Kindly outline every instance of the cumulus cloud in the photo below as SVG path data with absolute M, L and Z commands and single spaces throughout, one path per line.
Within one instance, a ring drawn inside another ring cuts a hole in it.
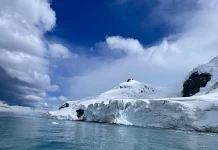
M 218 9 L 218 4 L 217 0 L 206 1 L 204 0 L 187 0 L 183 1 L 169 0 L 164 1 L 158 0 L 158 6 L 154 8 L 152 13 L 154 20 L 158 20 L 164 22 L 173 30 L 173 34 L 166 37 L 158 43 L 150 47 L 143 46 L 137 39 L 129 38 L 125 38 L 118 36 L 107 37 L 105 42 L 108 46 L 110 51 L 116 51 L 118 50 L 123 52 L 127 55 L 121 55 L 121 57 L 111 60 L 106 57 L 102 58 L 100 57 L 95 59 L 99 60 L 94 64 L 94 69 L 86 71 L 79 75 L 71 77 L 71 89 L 70 93 L 72 98 L 80 98 L 82 97 L 96 95 L 108 89 L 129 78 L 134 78 L 141 81 L 160 86 L 179 85 L 177 91 L 181 90 L 183 80 L 191 69 L 200 64 L 207 63 L 209 60 L 218 55 L 218 46 L 217 42 L 218 36 L 216 33 L 218 32 L 218 23 L 217 19 Z M 88 58 L 84 63 L 88 64 L 87 68 L 93 67 Z
M 108 45 L 110 49 L 114 50 L 118 49 L 116 50 L 122 50 L 126 53 L 131 55 L 134 54 L 142 54 L 144 50 L 143 46 L 138 42 L 140 41 L 130 38 L 126 39 L 119 36 L 111 36 L 113 37 L 108 37 L 106 38 L 106 42 Z
M 55 13 L 50 7 L 50 2 L 49 4 L 48 0 L 35 0 L 31 1 L 27 0 L 15 0 L 17 1 L 12 0 L 8 0 L 6 1 L 1 1 L 0 4 L 0 8 L 1 12 L 5 14 L 6 16 L 14 18 L 19 17 L 21 20 L 18 22 L 21 23 L 26 24 L 26 27 L 39 26 L 44 31 L 48 31 L 52 29 L 55 25 L 56 20 Z
M 0 99 L 11 105 L 18 105 L 36 107 L 43 107 L 47 105 L 45 100 L 50 97 L 45 93 L 50 92 L 59 91 L 59 85 L 52 85 L 50 74 L 50 61 L 46 57 L 50 51 L 49 47 L 52 51 L 51 55 L 55 57 L 60 57 L 64 58 L 69 56 L 70 54 L 67 48 L 60 44 L 50 44 L 46 40 L 44 36 L 45 33 L 52 30 L 56 23 L 56 19 L 55 12 L 51 9 L 49 0 L 9 0 L 5 1 L 0 1 L 0 30 L 1 34 L 0 43 L 0 60 L 1 84 L 0 92 L 1 94 Z
M 48 51 L 49 55 L 50 55 L 55 58 L 69 58 L 71 57 L 71 53 L 69 52 L 68 48 L 64 46 L 61 44 L 53 43 L 55 44 L 49 44 L 49 53 Z

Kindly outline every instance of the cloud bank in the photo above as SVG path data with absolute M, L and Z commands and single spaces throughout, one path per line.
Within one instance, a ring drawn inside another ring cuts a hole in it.
M 66 58 L 70 56 L 70 53 L 66 47 L 58 43 L 54 43 L 50 44 L 44 37 L 45 33 L 52 30 L 56 24 L 56 17 L 55 13 L 51 8 L 48 0 L 7 0 L 5 1 L 0 1 L 0 30 L 1 34 L 0 43 L 0 69 L 1 75 L 0 79 L 1 83 L 0 90 L 0 99 L 11 105 L 18 105 L 36 107 L 44 107 L 48 106 L 46 101 L 50 98 L 47 92 L 54 92 L 59 90 L 58 85 L 53 85 L 51 82 L 50 73 L 50 63 L 49 58 L 57 57 Z

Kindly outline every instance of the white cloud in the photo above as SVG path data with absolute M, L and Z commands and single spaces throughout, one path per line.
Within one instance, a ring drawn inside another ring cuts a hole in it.
M 67 97 L 61 96 L 59 98 L 60 101 L 67 101 L 69 99 L 65 98 Z
M 113 37 L 108 37 L 106 38 L 106 42 L 108 45 L 110 49 L 114 49 L 123 50 L 125 53 L 130 54 L 142 54 L 144 50 L 143 46 L 138 42 L 140 41 L 130 38 L 126 39 L 119 36 L 111 36 Z
M 69 58 L 71 57 L 71 53 L 69 52 L 68 48 L 64 46 L 61 44 L 53 43 L 55 44 L 49 44 L 49 53 L 48 51 L 49 55 L 50 55 L 55 58 Z
M 41 97 L 39 97 L 35 95 L 27 95 L 24 97 L 28 100 L 38 101 L 42 101 L 44 99 Z
M 8 0 L 6 1 L 1 1 L 0 4 L 0 10 L 6 14 L 11 17 L 16 17 L 17 15 L 21 19 L 19 23 L 24 23 L 31 28 L 33 26 L 39 26 L 44 32 L 44 30 L 48 31 L 52 29 L 55 25 L 56 20 L 55 13 L 50 7 L 50 2 L 49 4 L 48 0 Z

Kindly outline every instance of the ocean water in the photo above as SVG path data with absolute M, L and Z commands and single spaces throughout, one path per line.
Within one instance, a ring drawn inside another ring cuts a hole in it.
M 92 123 L 69 121 L 65 121 L 49 120 L 41 118 L 31 117 L 16 117 L 2 116 L 0 119 L 0 150 L 33 150 L 37 149 L 42 150 L 65 150 L 69 149 L 74 150 L 177 150 L 218 150 L 218 134 L 202 133 L 188 132 L 142 128 L 138 127 L 104 124 Z

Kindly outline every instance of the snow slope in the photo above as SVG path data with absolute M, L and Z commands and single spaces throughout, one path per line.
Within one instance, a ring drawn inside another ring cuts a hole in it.
M 135 99 L 140 98 L 142 99 L 147 98 L 157 98 L 170 97 L 174 97 L 176 94 L 178 97 L 179 93 L 174 93 L 170 91 L 167 92 L 153 87 L 150 85 L 143 83 L 137 81 L 132 79 L 128 79 L 130 80 L 127 82 L 120 83 L 119 85 L 108 91 L 103 93 L 97 97 L 95 98 L 98 99 Z
M 43 116 L 49 118 L 74 120 L 91 121 L 105 123 L 112 123 L 119 124 L 140 126 L 147 127 L 154 127 L 170 129 L 190 130 L 210 132 L 218 132 L 218 94 L 214 93 L 201 96 L 195 96 L 187 98 L 159 98 L 165 96 L 175 96 L 175 94 L 168 92 L 167 93 L 156 89 L 146 84 L 144 84 L 134 80 L 131 80 L 131 82 L 126 82 L 122 83 L 118 86 L 106 92 L 95 98 L 89 100 L 73 101 L 67 102 L 70 106 L 56 111 L 51 111 Z

